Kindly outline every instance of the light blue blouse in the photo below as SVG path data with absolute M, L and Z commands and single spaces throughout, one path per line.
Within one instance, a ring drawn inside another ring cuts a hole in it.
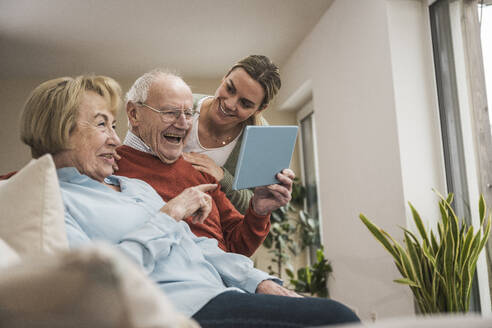
M 73 167 L 57 169 L 65 210 L 65 222 L 70 247 L 78 247 L 94 240 L 104 240 L 116 245 L 140 266 L 151 279 L 157 283 L 177 309 L 186 315 L 191 316 L 201 309 L 206 303 L 219 294 L 229 290 L 254 293 L 258 284 L 265 279 L 272 279 L 280 283 L 278 279 L 254 268 L 249 258 L 238 254 L 224 252 L 218 247 L 215 239 L 195 236 L 184 221 L 178 222 L 159 210 L 165 203 L 150 185 L 140 180 L 117 176 L 109 176 L 104 182 L 120 186 L 120 193 L 80 173 Z

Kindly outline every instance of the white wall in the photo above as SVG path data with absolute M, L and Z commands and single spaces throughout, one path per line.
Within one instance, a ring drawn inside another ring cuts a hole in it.
M 434 227 L 436 221 L 440 214 L 437 204 L 438 198 L 432 190 L 434 189 L 445 195 L 446 191 L 442 145 L 438 106 L 436 95 L 435 75 L 432 57 L 432 49 L 428 7 L 414 0 L 404 1 L 387 1 L 388 20 L 392 69 L 393 73 L 395 101 L 400 149 L 400 158 L 405 200 L 409 201 L 425 216 L 427 227 Z M 406 207 L 407 218 L 411 218 L 410 209 Z M 406 224 L 411 227 L 415 226 L 411 219 Z
M 20 141 L 20 133 L 19 124 L 20 114 L 24 103 L 32 90 L 44 80 L 37 79 L 21 80 L 0 80 L 0 99 L 2 99 L 2 107 L 0 110 L 0 175 L 17 170 L 28 162 L 31 158 L 30 149 Z
M 333 297 L 355 308 L 363 319 L 409 315 L 414 312 L 412 298 L 408 288 L 391 282 L 399 276 L 390 257 L 357 218 L 360 211 L 401 241 L 402 234 L 397 226 L 407 226 L 406 201 L 412 200 L 423 215 L 434 213 L 434 203 L 426 200 L 433 197 L 430 187 L 443 188 L 442 169 L 440 162 L 439 135 L 432 72 L 432 59 L 426 13 L 427 3 L 419 1 L 349 0 L 336 0 L 311 32 L 282 68 L 283 88 L 280 92 L 278 103 L 282 105 L 307 81 L 311 80 L 317 132 L 320 175 L 320 193 L 323 218 L 323 235 L 326 255 L 333 262 L 334 278 L 330 282 L 330 291 Z

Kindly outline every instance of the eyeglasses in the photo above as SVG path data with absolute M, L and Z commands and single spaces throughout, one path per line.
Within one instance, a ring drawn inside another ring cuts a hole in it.
M 161 110 L 159 110 L 146 104 L 142 102 L 136 102 L 137 105 L 146 107 L 151 110 L 157 113 L 161 114 L 162 119 L 165 121 L 170 123 L 175 121 L 178 120 L 181 115 L 184 114 L 186 120 L 191 120 L 198 112 L 198 111 L 192 108 L 181 110 L 182 109 L 172 108 L 172 107 L 167 109 Z

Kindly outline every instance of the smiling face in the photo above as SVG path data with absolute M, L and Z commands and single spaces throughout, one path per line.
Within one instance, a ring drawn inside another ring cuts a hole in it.
M 259 107 L 263 100 L 265 94 L 262 86 L 247 73 L 244 69 L 239 67 L 231 71 L 229 75 L 225 77 L 215 94 L 215 99 L 210 111 L 210 115 L 216 124 L 223 125 L 236 125 L 246 120 L 255 113 L 260 110 Z
M 170 123 L 165 120 L 162 115 L 144 106 L 129 102 L 127 106 L 127 113 L 132 127 L 132 131 L 144 141 L 164 163 L 173 163 L 181 156 L 184 145 L 184 139 L 188 133 L 193 120 L 187 120 L 184 115 L 180 115 L 176 121 Z M 149 88 L 147 97 L 145 104 L 158 110 L 165 110 L 169 108 L 181 109 L 181 110 L 193 108 L 193 97 L 190 88 L 179 78 L 170 76 L 166 77 L 157 77 Z
M 115 131 L 115 119 L 109 108 L 107 102 L 103 97 L 92 91 L 86 91 L 83 95 L 78 110 L 76 124 L 69 137 L 70 149 L 55 155 L 55 163 L 60 167 L 73 166 L 81 173 L 86 175 L 100 182 L 113 173 L 114 157 L 116 147 L 121 143 Z

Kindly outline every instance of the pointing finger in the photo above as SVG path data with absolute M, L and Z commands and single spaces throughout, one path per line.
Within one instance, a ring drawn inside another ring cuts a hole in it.
M 200 191 L 205 192 L 216 189 L 217 188 L 217 184 L 202 184 L 194 187 Z

